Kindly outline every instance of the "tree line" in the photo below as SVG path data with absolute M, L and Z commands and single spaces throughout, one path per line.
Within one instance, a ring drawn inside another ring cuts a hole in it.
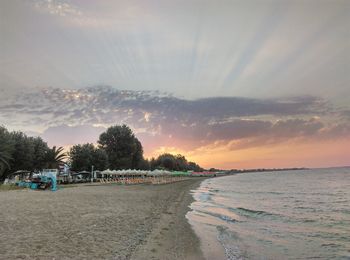
M 167 153 L 158 156 L 158 158 L 153 158 L 148 162 L 149 164 L 149 169 L 153 170 L 156 169 L 162 169 L 174 171 L 203 171 L 203 169 L 197 164 L 193 162 L 187 161 L 187 159 L 182 155 L 181 154 L 175 155 Z
M 195 171 L 199 171 L 203 170 L 200 166 L 193 162 L 187 161 L 185 157 L 181 155 L 174 155 L 166 153 L 161 155 L 156 158 L 152 158 L 149 160 L 145 159 L 143 155 L 143 148 L 141 143 L 136 137 L 130 128 L 125 125 L 120 126 L 116 125 L 108 128 L 105 132 L 100 135 L 97 147 L 90 143 L 74 145 L 70 150 L 68 154 L 70 159 L 69 160 L 72 170 L 79 171 L 89 171 L 93 165 L 94 169 L 102 171 L 108 168 L 117 170 L 124 169 L 138 169 L 145 170 L 164 169 L 174 171 L 186 171 L 190 170 Z
M 57 168 L 59 164 L 64 162 L 67 157 L 63 150 L 63 148 L 54 146 L 51 149 L 41 137 L 29 137 L 22 132 L 18 131 L 9 132 L 5 127 L 0 126 L 0 181 L 6 178 L 10 172 L 15 172 L 19 170 L 38 171 L 44 168 Z
M 51 149 L 41 137 L 29 137 L 22 132 L 18 131 L 9 132 L 5 127 L 0 126 L 0 180 L 5 179 L 10 172 L 14 172 L 20 170 L 39 171 L 45 168 L 56 168 L 65 161 L 74 171 L 90 171 L 92 165 L 97 170 L 113 169 L 117 170 L 122 169 L 140 169 L 145 170 L 164 169 L 174 171 L 199 171 L 203 170 L 199 165 L 193 162 L 189 162 L 183 155 L 174 155 L 166 153 L 149 160 L 145 159 L 143 155 L 143 148 L 141 143 L 127 125 L 116 125 L 108 128 L 105 132 L 100 135 L 96 146 L 90 143 L 73 145 L 67 154 L 63 152 L 63 148 L 54 146 Z

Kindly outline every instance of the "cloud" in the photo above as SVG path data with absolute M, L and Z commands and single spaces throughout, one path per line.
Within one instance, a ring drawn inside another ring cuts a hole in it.
M 65 25 L 82 29 L 111 29 L 126 32 L 133 26 L 138 23 L 138 19 L 147 19 L 148 22 L 152 22 L 154 18 L 151 14 L 146 11 L 147 5 L 139 3 L 108 2 L 106 1 L 102 4 L 96 1 L 92 2 L 85 1 L 83 2 L 75 1 L 77 4 L 73 4 L 74 1 L 60 0 L 30 0 L 33 6 L 38 12 L 55 16 L 61 20 Z
M 40 131 L 42 137 L 51 143 L 66 146 L 72 144 L 97 141 L 99 134 L 111 125 L 120 124 L 128 124 L 140 139 L 148 152 L 164 147 L 176 147 L 187 151 L 213 145 L 217 146 L 229 144 L 229 149 L 245 149 L 250 147 L 310 139 L 330 139 L 350 135 L 349 121 L 339 121 L 340 115 L 335 119 L 332 105 L 320 98 L 308 96 L 278 99 L 253 99 L 233 97 L 218 97 L 190 100 L 175 97 L 169 94 L 156 91 L 126 91 L 114 89 L 110 87 L 95 87 L 76 90 L 49 88 L 15 96 L 4 101 L 0 105 L 0 120 L 13 128 L 23 129 L 29 131 Z
M 52 15 L 57 15 L 63 17 L 67 16 L 72 17 L 82 16 L 82 11 L 77 7 L 71 4 L 67 1 L 59 0 L 33 0 L 34 4 L 37 9 L 43 12 L 46 12 Z
M 344 118 L 345 119 L 346 119 L 350 120 L 350 110 L 344 110 L 340 111 L 340 116 Z
M 13 122 L 19 120 L 12 115 L 18 114 L 26 118 L 28 123 L 32 120 L 46 120 L 46 126 L 52 126 L 66 124 L 72 125 L 128 123 L 133 125 L 137 128 L 143 128 L 154 129 L 161 125 L 165 127 L 181 126 L 185 128 L 197 128 L 204 125 L 213 125 L 229 123 L 239 119 L 253 119 L 257 117 L 271 117 L 312 116 L 320 114 L 325 114 L 331 109 L 324 100 L 314 97 L 300 97 L 285 99 L 254 99 L 231 97 L 218 97 L 190 100 L 178 98 L 168 94 L 155 91 L 133 91 L 119 90 L 108 87 L 96 87 L 76 90 L 50 88 L 21 94 L 2 101 L 0 105 L 0 115 Z M 253 122 L 245 121 L 241 124 L 250 124 Z

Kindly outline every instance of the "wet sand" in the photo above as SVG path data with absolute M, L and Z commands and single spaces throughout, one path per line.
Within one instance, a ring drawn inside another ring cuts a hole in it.
M 189 191 L 196 188 L 203 179 L 196 178 L 175 183 L 162 185 L 136 185 L 132 186 L 112 185 L 88 185 L 62 189 L 56 192 L 23 190 L 0 192 L 0 259 L 203 259 L 198 240 L 185 217 L 189 204 L 193 201 Z

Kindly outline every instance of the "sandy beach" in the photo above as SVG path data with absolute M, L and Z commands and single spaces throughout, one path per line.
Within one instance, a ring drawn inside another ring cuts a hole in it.
M 87 185 L 61 189 L 57 192 L 24 190 L 0 192 L 0 259 L 203 259 L 199 246 L 199 241 L 187 221 L 185 215 L 192 200 L 189 191 L 197 187 L 202 179 L 196 178 L 175 183 L 162 185 L 135 185 L 131 186 L 113 185 Z

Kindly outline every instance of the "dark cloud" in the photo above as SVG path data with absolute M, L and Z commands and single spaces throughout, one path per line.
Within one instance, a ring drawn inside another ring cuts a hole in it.
M 219 141 L 226 141 L 259 138 L 272 141 L 272 140 L 279 141 L 320 135 L 325 126 L 323 123 L 315 119 L 306 120 L 296 119 L 280 120 L 274 123 L 270 121 L 258 120 L 247 120 L 237 119 L 230 122 L 209 125 L 201 124 L 194 127 L 186 127 L 175 124 L 171 125 L 167 125 L 163 132 L 165 134 L 175 133 L 183 139 L 189 142 L 194 142 L 197 144 L 207 144 Z
M 321 122 L 315 119 L 306 120 L 296 119 L 292 119 L 284 121 L 281 120 L 276 123 L 271 127 L 271 131 L 275 136 L 282 137 L 288 137 L 309 136 L 314 135 L 318 133 L 324 126 L 325 125 Z
M 344 110 L 340 111 L 341 118 L 342 117 L 347 120 L 350 120 L 350 110 Z
M 1 112 L 14 113 L 22 113 L 34 116 L 46 114 L 52 114 L 63 117 L 67 120 L 83 123 L 85 119 L 92 119 L 98 123 L 102 123 L 133 117 L 142 117 L 144 112 L 153 113 L 157 115 L 157 119 L 169 117 L 186 121 L 215 119 L 219 120 L 232 117 L 271 115 L 276 116 L 308 115 L 327 111 L 326 103 L 322 100 L 314 97 L 302 97 L 287 99 L 270 99 L 266 100 L 231 97 L 219 97 L 191 100 L 182 99 L 156 92 L 144 91 L 123 91 L 117 90 L 107 87 L 96 87 L 87 89 L 75 90 L 49 89 L 42 90 L 35 93 L 30 93 L 19 95 L 4 102 L 0 106 Z
M 319 98 L 309 97 L 294 98 L 289 100 L 265 100 L 241 98 L 229 97 L 218 97 L 216 98 L 209 98 L 196 100 L 187 102 L 182 108 L 186 111 L 191 111 L 191 113 L 208 117 L 237 116 L 246 116 L 269 115 L 295 115 L 315 113 L 323 110 L 323 104 Z

